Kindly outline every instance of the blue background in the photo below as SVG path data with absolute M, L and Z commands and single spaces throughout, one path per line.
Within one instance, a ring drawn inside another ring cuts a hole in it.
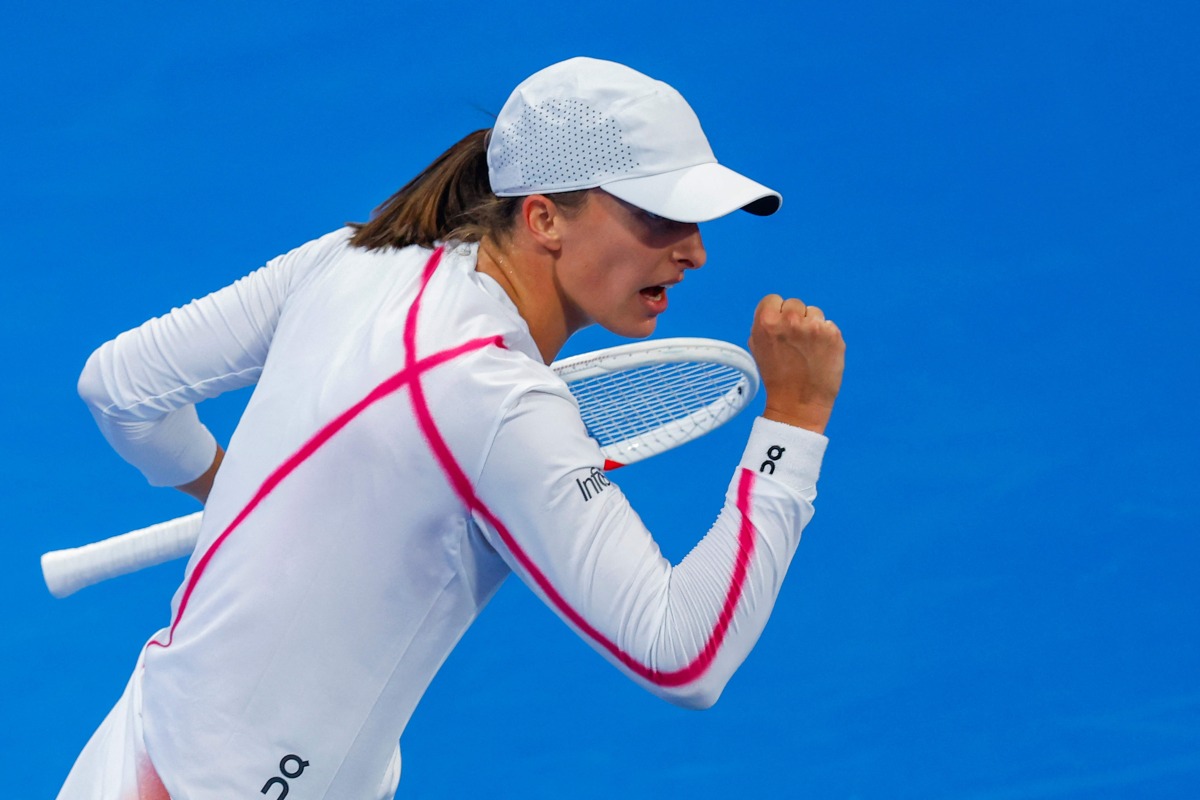
M 401 797 L 729 797 L 738 794 L 831 798 L 1200 797 L 1200 607 L 1196 390 L 1200 165 L 1200 21 L 1187 2 L 645 3 L 455 4 L 264 2 L 68 3 L 9 10 L 0 37 L 0 218 L 6 261 L 0 320 L 4 367 L 3 529 L 4 796 L 49 799 L 125 682 L 141 642 L 166 621 L 182 561 L 54 600 L 40 583 L 38 555 L 195 510 L 185 496 L 148 487 L 106 447 L 73 389 L 89 351 L 120 331 L 230 282 L 278 253 L 351 220 L 357 220 L 463 133 L 487 125 L 515 83 L 542 66 L 577 53 L 620 60 L 678 87 L 696 109 L 721 160 L 783 192 L 783 212 L 766 220 L 737 214 L 704 226 L 710 264 L 675 291 L 658 335 L 700 335 L 744 342 L 757 298 L 775 291 L 821 305 L 844 331 L 850 351 L 814 518 L 762 641 L 711 712 L 683 712 L 636 690 L 512 580 L 447 663 L 405 733 Z M 701 443 L 616 475 L 672 558 L 681 558 L 713 518 L 750 420 L 744 417 Z M 201 413 L 224 441 L 247 395 L 206 402 Z M 615 343 L 604 332 L 585 332 L 570 351 Z

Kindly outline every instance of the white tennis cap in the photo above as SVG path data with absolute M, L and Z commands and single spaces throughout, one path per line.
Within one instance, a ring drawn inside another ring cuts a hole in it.
M 547 194 L 600 187 L 616 197 L 654 214 L 681 222 L 706 222 L 741 208 L 757 215 L 771 215 L 782 205 L 780 194 L 717 163 L 694 111 L 673 87 L 614 62 L 578 57 L 547 67 L 520 83 L 499 113 L 491 135 L 487 155 L 491 190 L 500 197 Z

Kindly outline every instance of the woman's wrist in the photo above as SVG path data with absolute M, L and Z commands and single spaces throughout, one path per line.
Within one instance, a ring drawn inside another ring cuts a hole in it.
M 216 476 L 224 457 L 225 450 L 218 444 L 211 466 L 201 476 L 192 481 L 175 487 L 178 490 L 195 498 L 202 504 L 206 503 Z
M 774 408 L 768 405 L 761 416 L 767 419 L 805 429 L 820 434 L 824 434 L 833 409 L 829 407 L 811 405 L 785 409 Z

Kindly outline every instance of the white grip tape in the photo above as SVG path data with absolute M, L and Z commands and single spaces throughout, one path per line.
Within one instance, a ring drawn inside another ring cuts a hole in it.
M 190 555 L 195 548 L 203 512 L 191 514 L 80 547 L 48 552 L 41 557 L 43 575 L 48 589 L 55 597 L 62 598 L 92 584 L 175 559 Z

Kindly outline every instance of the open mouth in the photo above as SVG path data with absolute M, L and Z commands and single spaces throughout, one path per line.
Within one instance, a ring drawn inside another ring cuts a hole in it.
M 657 286 L 647 287 L 640 290 L 641 294 L 651 300 L 656 302 L 662 300 L 665 294 L 665 287 L 661 286 Z

